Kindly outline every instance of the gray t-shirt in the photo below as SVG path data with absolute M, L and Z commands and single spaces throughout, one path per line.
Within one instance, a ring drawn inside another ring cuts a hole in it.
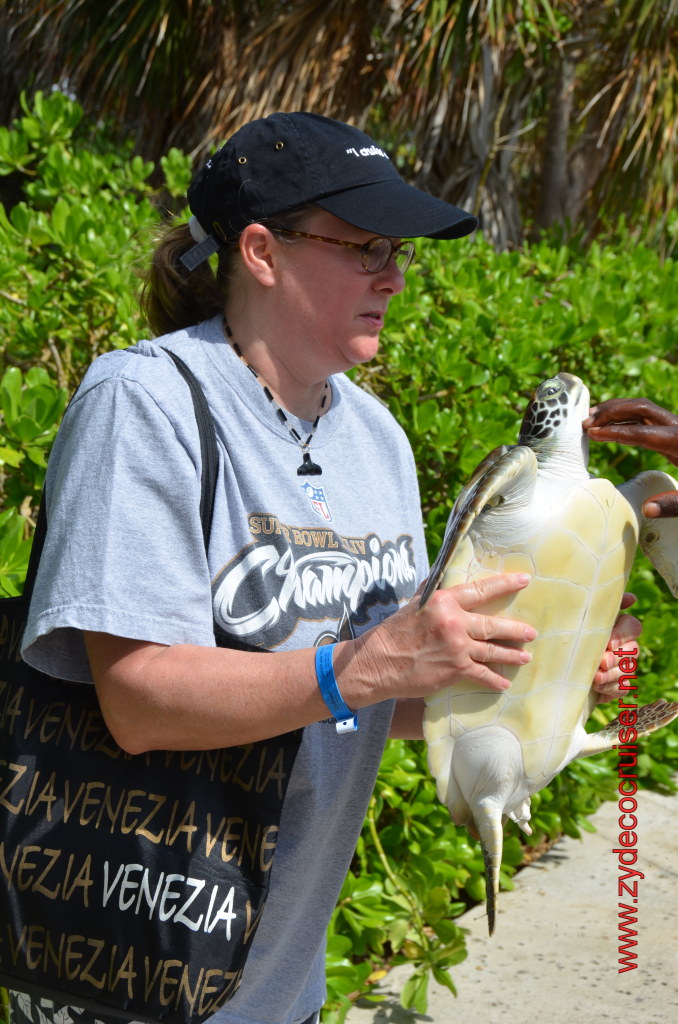
M 383 405 L 339 374 L 331 379 L 332 401 L 313 438 L 312 457 L 322 468 L 322 476 L 297 477 L 301 453 L 258 383 L 225 341 L 220 317 L 193 328 L 96 359 L 67 413 L 50 458 L 47 487 L 49 529 L 24 640 L 24 658 L 51 675 L 91 682 L 81 631 L 90 630 L 166 644 L 214 645 L 213 617 L 226 632 L 247 643 L 279 651 L 354 637 L 387 616 L 413 594 L 427 567 L 415 469 L 405 436 Z M 307 726 L 289 786 L 272 874 L 270 896 L 237 994 L 213 1019 L 220 1024 L 291 1024 L 309 1017 L 324 1001 L 324 935 L 359 835 L 391 719 L 392 701 L 361 710 L 359 731 L 339 736 L 330 720 Z M 219 473 L 209 553 L 204 551 L 199 515 L 201 461 L 198 432 L 189 390 L 161 345 L 179 354 L 201 381 L 218 429 Z M 289 418 L 305 438 L 311 425 Z

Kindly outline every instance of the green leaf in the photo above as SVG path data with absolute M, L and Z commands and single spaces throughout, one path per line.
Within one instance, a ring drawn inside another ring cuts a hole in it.
M 25 456 L 23 452 L 6 447 L 0 446 L 0 465 L 7 465 L 17 469 L 21 464 Z
M 426 1014 L 428 1007 L 428 986 L 429 976 L 426 974 L 415 972 L 412 976 L 403 986 L 400 997 L 402 1007 L 415 1009 L 419 1014 Z

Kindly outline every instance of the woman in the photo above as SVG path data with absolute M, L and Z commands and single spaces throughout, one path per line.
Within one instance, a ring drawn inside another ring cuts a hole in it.
M 314 1021 L 324 1000 L 324 933 L 354 849 L 387 735 L 421 737 L 422 697 L 464 676 L 498 691 L 509 684 L 495 666 L 526 663 L 532 627 L 476 612 L 481 603 L 528 585 L 523 575 L 502 576 L 437 593 L 420 616 L 411 599 L 428 570 L 414 464 L 405 436 L 382 405 L 348 381 L 343 372 L 374 357 L 390 299 L 400 291 L 415 247 L 404 236 L 462 237 L 476 228 L 475 218 L 404 183 L 382 149 L 356 128 L 308 113 L 278 114 L 245 126 L 202 168 L 189 192 L 192 223 L 172 230 L 156 251 L 143 305 L 158 340 L 96 359 L 68 412 L 50 461 L 47 497 L 50 526 L 24 643 L 24 658 L 52 674 L 95 683 L 109 729 L 125 750 L 204 749 L 239 744 L 305 727 L 285 806 L 268 903 L 237 994 L 215 1018 L 224 1024 L 288 1024 Z M 201 381 L 218 428 L 220 467 L 210 547 L 205 556 L 198 514 L 201 457 L 191 400 L 163 346 L 179 354 Z M 218 628 L 243 649 L 215 647 L 212 616 Z M 220 262 L 215 279 L 205 260 L 215 251 Z

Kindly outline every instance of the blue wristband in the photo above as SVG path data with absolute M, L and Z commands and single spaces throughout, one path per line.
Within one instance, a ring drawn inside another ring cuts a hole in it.
M 358 727 L 357 713 L 350 710 L 344 702 L 338 687 L 333 668 L 333 651 L 335 644 L 319 646 L 316 650 L 315 660 L 316 676 L 321 695 L 330 712 L 335 720 L 336 730 L 339 734 L 356 731 Z

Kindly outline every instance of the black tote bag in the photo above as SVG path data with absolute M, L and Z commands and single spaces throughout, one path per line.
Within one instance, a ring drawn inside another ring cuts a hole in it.
M 42 503 L 24 596 L 0 600 L 0 985 L 107 1016 L 171 1024 L 200 1024 L 235 993 L 264 906 L 286 788 L 301 739 L 302 730 L 244 746 L 204 751 L 156 751 L 131 757 L 117 745 L 104 725 L 94 686 L 52 679 L 24 663 L 18 653 L 47 524 Z M 214 426 L 200 386 L 182 361 L 169 352 L 191 389 L 200 431 L 203 464 L 201 514 L 206 543 L 210 531 L 216 468 Z M 244 646 L 219 636 L 220 646 Z

